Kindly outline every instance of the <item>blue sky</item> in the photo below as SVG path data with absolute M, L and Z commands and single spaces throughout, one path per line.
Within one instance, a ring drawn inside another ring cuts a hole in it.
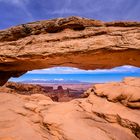
M 140 0 L 0 0 L 0 29 L 4 29 L 16 25 L 29 22 L 40 20 L 50 19 L 53 18 L 71 16 L 80 16 L 85 17 L 106 21 L 123 20 L 140 21 Z M 76 68 L 52 68 L 50 69 L 46 69 L 41 71 L 39 70 L 33 71 L 28 73 L 82 73 L 91 73 L 94 71 L 88 71 L 80 70 Z M 110 72 L 116 72 L 136 71 L 140 71 L 140 68 L 136 68 L 129 66 L 124 66 L 124 67 L 112 69 Z M 95 73 L 104 72 L 108 72 L 108 70 L 97 70 L 93 72 Z
M 125 77 L 140 77 L 140 68 L 138 68 L 130 66 L 121 66 L 123 67 L 118 67 L 108 70 L 107 69 L 101 70 L 98 69 L 93 71 L 94 70 L 87 70 L 89 71 L 78 69 L 79 68 L 61 67 L 57 67 L 46 69 L 40 70 L 42 71 L 38 70 L 31 71 L 24 75 L 18 78 L 11 78 L 10 81 L 21 82 L 34 81 L 39 82 L 43 81 L 44 82 L 55 81 L 56 83 L 62 81 L 60 82 L 73 81 L 77 81 L 95 83 L 100 83 L 114 81 L 120 81 Z
M 91 18 L 101 20 L 107 21 L 120 20 L 131 20 L 140 21 L 140 0 L 0 0 L 0 29 L 4 29 L 14 25 L 18 25 L 19 24 L 38 20 L 54 18 L 60 17 L 73 16 L 73 15 Z

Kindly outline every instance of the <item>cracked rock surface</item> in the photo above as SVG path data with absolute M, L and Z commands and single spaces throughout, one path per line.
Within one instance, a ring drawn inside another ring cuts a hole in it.
M 0 31 L 0 85 L 2 85 L 11 77 L 17 77 L 25 73 L 30 70 L 46 68 L 57 66 L 70 66 L 85 69 L 94 69 L 101 68 L 99 69 L 111 68 L 124 65 L 131 65 L 135 66 L 140 67 L 140 22 L 104 22 L 85 18 L 77 17 L 70 17 L 66 18 L 61 18 L 24 24 Z
M 140 96 L 140 78 L 127 78 L 122 82 L 115 83 L 97 84 L 95 85 L 85 93 L 89 95 L 87 98 L 75 99 L 69 102 L 54 102 L 48 97 L 41 94 L 25 95 L 3 93 L 0 94 L 0 140 L 32 140 L 30 139 L 39 140 L 140 140 L 140 112 L 139 108 Z M 132 103 L 134 105 L 128 105 Z

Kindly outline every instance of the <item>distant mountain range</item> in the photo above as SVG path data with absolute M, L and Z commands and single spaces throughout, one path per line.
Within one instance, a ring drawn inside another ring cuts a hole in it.
M 20 82 L 23 83 L 40 83 L 45 84 L 49 83 L 54 84 L 67 84 L 65 83 L 70 84 L 88 84 L 91 82 L 84 82 L 76 80 L 68 80 L 60 79 L 48 80 L 34 79 L 32 80 L 25 80 Z

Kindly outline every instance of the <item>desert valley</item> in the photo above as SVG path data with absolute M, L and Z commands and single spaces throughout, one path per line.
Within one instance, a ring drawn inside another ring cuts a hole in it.
M 0 92 L 12 93 L 16 93 L 22 95 L 42 94 L 49 97 L 54 101 L 59 102 L 66 102 L 76 98 L 80 98 L 84 97 L 84 92 L 90 88 L 93 84 L 67 84 L 69 83 L 61 84 L 62 85 L 55 83 L 57 84 L 29 84 L 21 83 L 9 82 L 4 86 L 0 88 Z

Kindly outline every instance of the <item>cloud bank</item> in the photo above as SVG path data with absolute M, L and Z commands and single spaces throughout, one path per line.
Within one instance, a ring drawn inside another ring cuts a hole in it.
M 135 72 L 139 72 L 140 74 L 140 68 L 135 67 L 131 66 L 121 66 L 123 67 L 118 67 L 108 70 L 106 69 L 102 70 L 96 69 L 98 70 L 82 70 L 77 68 L 65 67 L 57 67 L 45 69 L 40 70 L 36 70 L 28 72 L 28 74 L 95 74 L 110 73 L 125 73 L 130 72 L 134 73 Z

